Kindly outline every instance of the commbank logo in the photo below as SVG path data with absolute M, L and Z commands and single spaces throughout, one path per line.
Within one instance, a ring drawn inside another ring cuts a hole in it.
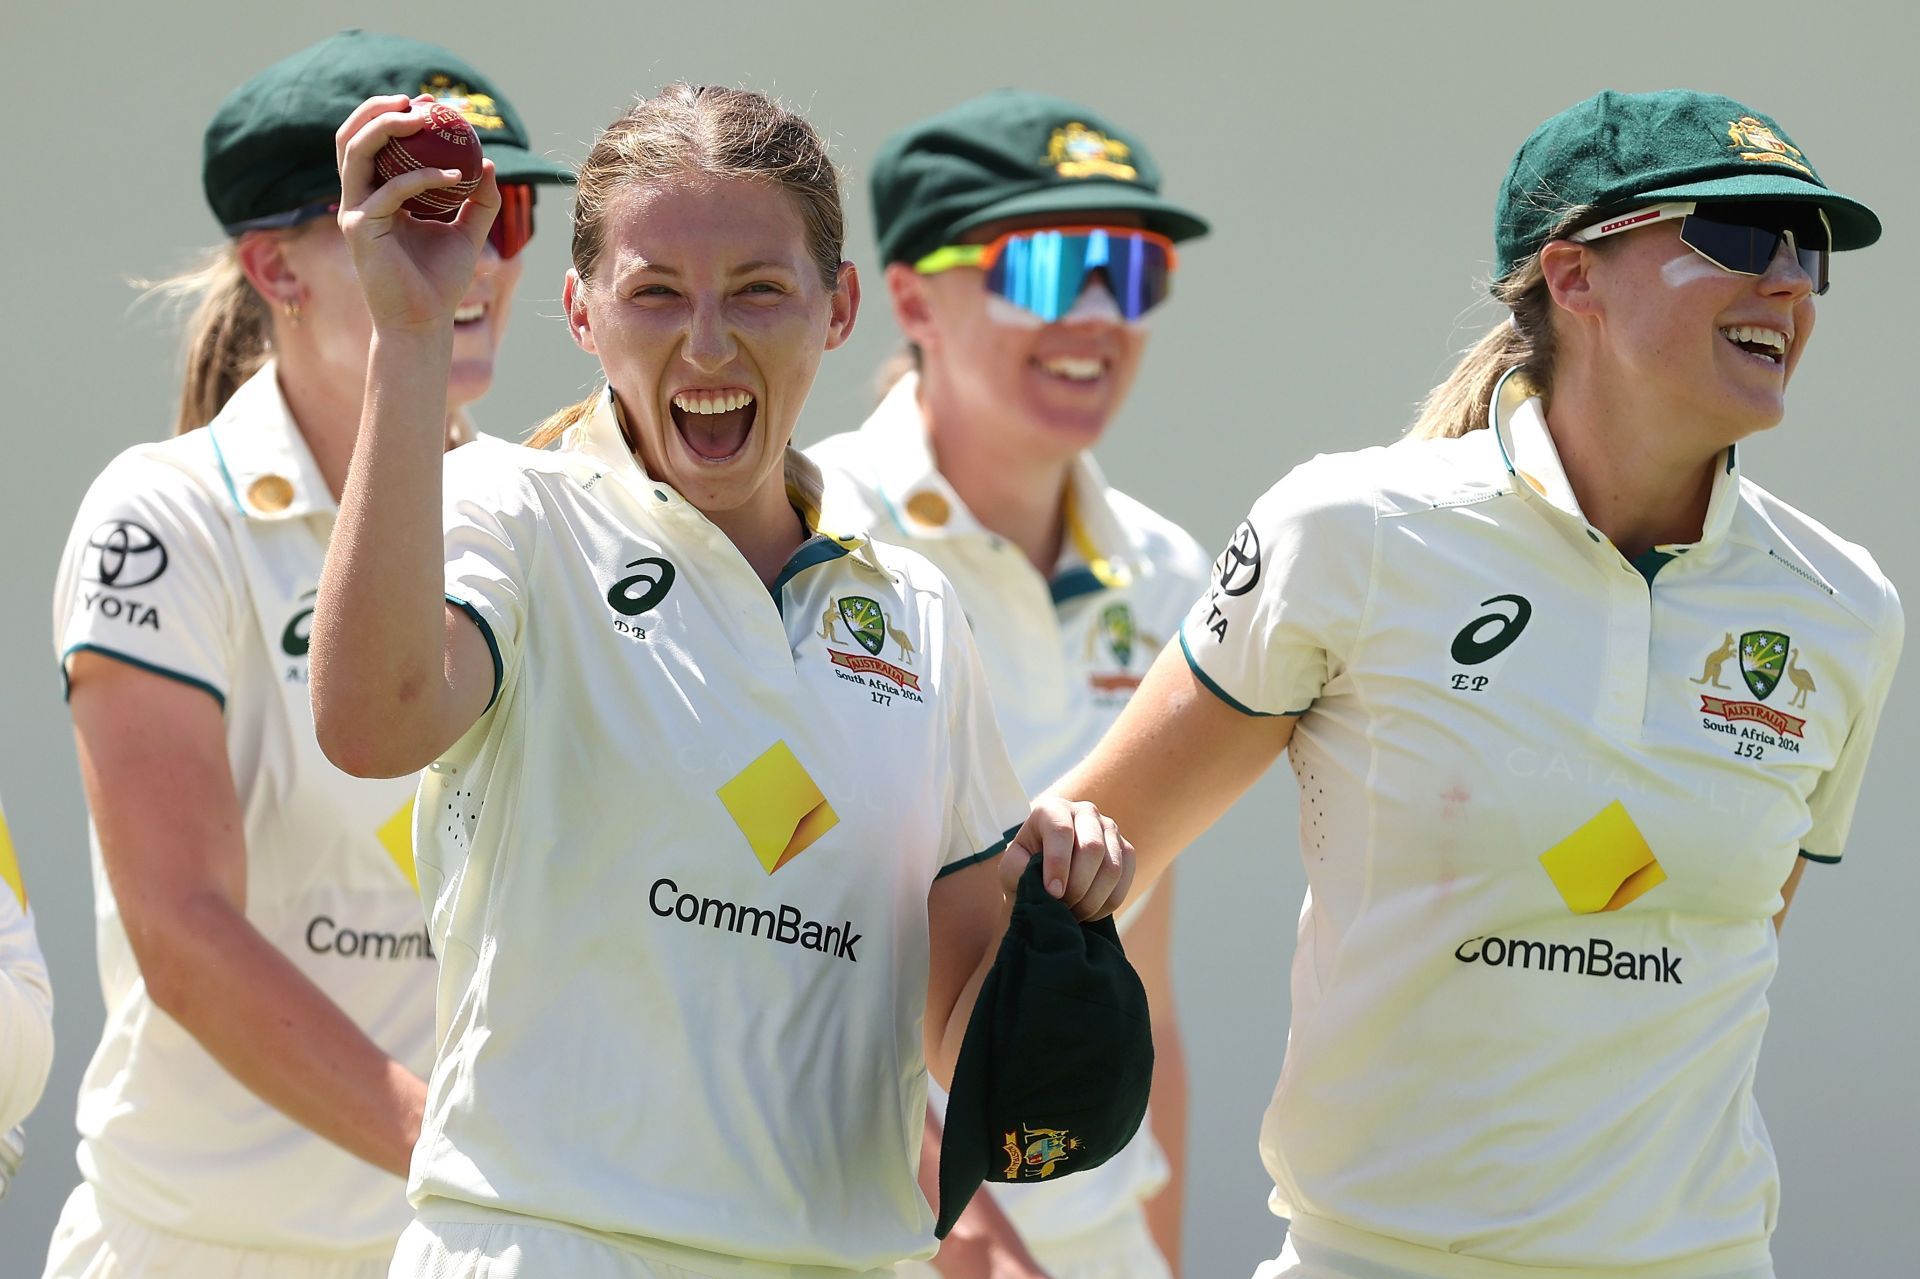
M 775 743 L 715 792 L 745 837 L 754 854 L 769 875 L 778 871 L 838 824 L 838 815 L 784 740 Z
M 1576 915 L 1619 910 L 1666 881 L 1665 872 L 1622 802 L 1615 800 L 1537 859 L 1567 906 Z
M 857 963 L 856 947 L 864 935 L 854 931 L 850 919 L 831 925 L 807 918 L 796 908 L 783 902 L 775 910 L 682 891 L 674 879 L 662 877 L 654 882 L 649 893 L 649 908 L 656 916 L 758 938 L 799 947 Z
M 1663 944 L 1658 951 L 1639 952 L 1617 947 L 1607 938 L 1588 938 L 1584 944 L 1552 943 L 1535 940 L 1487 935 L 1468 939 L 1455 949 L 1454 958 L 1464 964 L 1478 963 L 1488 967 L 1552 972 L 1666 984 L 1684 984 L 1679 971 L 1684 958 Z

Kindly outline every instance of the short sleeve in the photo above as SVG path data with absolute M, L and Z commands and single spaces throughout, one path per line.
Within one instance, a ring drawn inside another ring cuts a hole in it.
M 494 682 L 488 708 L 497 700 L 509 672 L 515 668 L 523 637 L 527 573 L 532 560 L 531 541 L 539 522 L 527 477 L 498 444 L 484 438 L 453 451 L 445 462 L 443 514 L 446 600 L 476 622 L 492 654 Z
M 0 1132 L 12 1127 L 32 1112 L 44 1089 L 53 1057 L 52 994 L 45 962 L 39 947 L 4 816 L 0 812 Z
M 1210 690 L 1238 711 L 1251 715 L 1298 715 L 1310 707 L 1331 679 L 1345 669 L 1369 591 L 1376 511 L 1371 488 L 1361 481 L 1361 454 L 1319 457 L 1295 469 L 1257 501 L 1216 561 L 1206 590 L 1181 625 L 1181 644 L 1191 668 Z
M 64 677 L 74 654 L 91 651 L 206 690 L 224 706 L 236 657 L 236 611 L 243 592 L 231 532 L 212 495 L 188 473 L 165 461 L 132 452 L 115 459 L 95 481 L 82 502 L 62 554 L 53 603 L 53 639 Z
M 945 610 L 949 634 L 945 667 L 949 736 L 949 792 L 952 798 L 944 825 L 939 877 L 999 854 L 1026 819 L 1029 803 L 1010 760 L 994 714 L 990 693 L 972 633 L 948 586 Z
M 1812 823 L 1802 842 L 1802 857 L 1821 863 L 1836 863 L 1841 860 L 1858 798 L 1865 769 L 1903 645 L 1904 617 L 1902 606 L 1891 584 L 1884 584 L 1885 609 L 1874 631 L 1879 659 L 1872 681 L 1867 686 L 1833 767 L 1819 779 L 1809 799 Z

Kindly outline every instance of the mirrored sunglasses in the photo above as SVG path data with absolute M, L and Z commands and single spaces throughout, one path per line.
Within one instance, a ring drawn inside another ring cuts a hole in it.
M 1091 275 L 1101 272 L 1126 321 L 1135 321 L 1167 298 L 1178 257 L 1170 238 L 1138 228 L 1093 226 L 1065 226 L 1022 229 L 1005 233 L 985 244 L 959 244 L 940 247 L 913 263 L 916 273 L 931 275 L 962 267 L 982 269 L 987 290 L 1051 323 L 1070 312 Z

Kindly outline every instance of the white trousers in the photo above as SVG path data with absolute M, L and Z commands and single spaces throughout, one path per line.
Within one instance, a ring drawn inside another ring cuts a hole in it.
M 1171 1270 L 1151 1237 L 1143 1211 L 1139 1207 L 1093 1231 L 1059 1240 L 1027 1243 L 1030 1250 L 1052 1279 L 1171 1279 Z M 895 1279 L 940 1279 L 938 1271 L 928 1262 L 902 1262 L 895 1266 Z
M 43 1279 L 384 1279 L 388 1271 L 388 1255 L 333 1256 L 271 1252 L 225 1246 L 153 1229 L 100 1204 L 91 1184 L 83 1183 L 69 1197 L 52 1237 Z

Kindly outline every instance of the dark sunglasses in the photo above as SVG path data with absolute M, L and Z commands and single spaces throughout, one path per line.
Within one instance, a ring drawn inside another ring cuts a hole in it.
M 1806 204 L 1747 202 L 1708 205 L 1704 214 L 1695 202 L 1673 202 L 1651 206 L 1615 217 L 1573 233 L 1568 239 L 1583 243 L 1677 218 L 1682 219 L 1681 240 L 1689 248 L 1722 269 L 1732 273 L 1757 277 L 1766 274 L 1783 241 L 1790 246 L 1801 268 L 1812 282 L 1814 294 L 1825 294 L 1830 286 L 1831 228 L 1824 210 Z
M 501 207 L 488 232 L 488 241 L 503 260 L 513 258 L 523 250 L 534 235 L 535 186 L 530 183 L 500 183 Z M 228 225 L 224 228 L 229 235 L 236 236 L 250 230 L 291 228 L 320 217 L 338 214 L 339 201 L 318 202 L 283 212 Z

